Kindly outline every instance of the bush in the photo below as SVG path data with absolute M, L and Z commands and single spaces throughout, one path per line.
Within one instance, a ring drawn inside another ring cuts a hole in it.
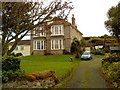
M 80 56 L 80 54 L 78 52 L 75 57 L 75 58 L 79 58 Z
M 104 51 L 101 49 L 95 49 L 97 50 L 94 49 L 90 51 L 92 52 L 90 53 L 97 55 L 104 55 Z
M 2 70 L 7 71 L 11 70 L 15 71 L 20 69 L 20 59 L 17 58 L 13 56 L 7 56 L 3 58 L 2 65 Z
M 120 60 L 120 55 L 116 53 L 112 53 L 114 54 L 106 54 L 104 58 L 103 59 L 102 63 L 107 62 L 111 62 L 109 63 L 115 62 L 119 62 Z
M 20 75 L 21 71 L 20 70 L 20 59 L 16 58 L 18 57 L 10 56 L 5 56 L 4 58 L 3 56 L 2 63 L 2 82 L 6 82 L 15 78 Z
M 115 82 L 116 82 L 116 87 L 118 87 L 119 86 L 120 88 L 120 62 L 114 62 L 109 66 L 108 71 L 108 75 L 110 78 L 111 79 Z
M 23 76 L 23 72 L 19 70 L 15 71 L 12 70 L 6 71 L 3 70 L 2 73 L 2 82 L 4 83 L 11 80 L 15 79 L 15 78 Z
M 107 53 L 103 59 L 102 64 L 103 72 L 107 74 L 110 79 L 114 82 L 114 86 L 116 87 L 120 87 L 120 55 L 117 53 L 110 54 L 110 52 L 108 55 Z
M 79 53 L 81 48 L 80 47 L 80 41 L 76 39 L 72 42 L 71 47 L 71 54 L 75 54 Z
M 23 54 L 21 53 L 16 53 L 15 57 L 16 55 L 16 57 L 23 56 Z
M 68 52 L 68 51 L 64 49 L 63 52 L 63 54 L 70 54 L 70 52 Z
M 105 73 L 109 72 L 107 71 L 111 63 L 107 62 L 104 62 L 106 63 L 102 64 L 104 74 Z

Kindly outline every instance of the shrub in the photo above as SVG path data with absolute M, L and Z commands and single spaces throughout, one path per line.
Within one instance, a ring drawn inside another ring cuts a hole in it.
M 17 58 L 13 56 L 7 56 L 3 58 L 2 65 L 2 70 L 7 71 L 11 70 L 15 71 L 20 69 L 20 59 Z
M 120 57 L 119 54 L 115 53 L 111 54 L 106 54 L 104 58 L 103 59 L 102 63 L 107 62 L 111 62 L 109 63 L 115 62 L 119 62 L 120 61 Z
M 75 57 L 75 58 L 79 58 L 80 57 L 80 53 L 77 53 Z
M 107 71 L 111 63 L 107 62 L 104 62 L 106 63 L 102 64 L 104 74 L 105 73 L 109 72 Z
M 70 52 L 68 52 L 68 51 L 64 49 L 63 52 L 63 54 L 70 54 Z
M 15 55 L 14 51 L 12 54 L 11 52 L 11 56 L 15 56 Z
M 5 56 L 4 58 L 3 56 L 2 63 L 2 82 L 6 82 L 15 78 L 19 76 L 19 74 L 20 76 L 22 72 L 20 70 L 20 59 L 16 58 L 18 57 L 10 56 Z
M 16 53 L 15 57 L 16 55 L 16 57 L 23 56 L 23 54 L 21 53 Z
M 93 53 L 91 54 L 100 55 L 104 55 L 104 51 L 101 49 L 95 49 L 97 50 L 94 49 L 90 51 Z
M 114 62 L 109 66 L 108 71 L 108 75 L 115 83 L 116 81 L 116 86 L 118 87 L 119 86 L 120 88 L 120 62 Z
M 106 45 L 104 49 L 105 53 L 110 53 L 110 48 L 107 46 Z
M 116 87 L 120 87 L 120 55 L 117 53 L 110 54 L 110 52 L 108 55 L 107 53 L 103 59 L 102 64 L 103 72 L 107 74 L 110 79 L 114 82 L 114 86 Z
M 12 70 L 6 71 L 3 70 L 2 73 L 2 82 L 4 83 L 11 80 L 15 79 L 15 78 L 23 76 L 25 74 L 23 72 L 19 70 L 15 71 Z

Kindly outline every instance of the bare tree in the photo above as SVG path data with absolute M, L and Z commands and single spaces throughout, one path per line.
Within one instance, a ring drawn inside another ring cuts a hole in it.
M 73 9 L 73 6 L 70 4 L 73 3 L 68 1 L 62 2 L 60 1 L 62 0 L 54 0 L 50 2 L 49 5 L 45 5 L 45 0 L 44 2 L 40 1 L 42 2 L 3 2 L 2 5 L 2 11 L 0 12 L 2 16 L 2 26 L 1 24 L 2 30 L 1 29 L 2 37 L 2 55 L 6 55 L 4 54 L 10 55 L 12 51 L 16 48 L 16 46 L 21 39 L 25 36 L 26 36 L 28 32 L 29 32 L 40 25 L 44 23 L 49 19 L 52 17 L 59 16 L 60 18 L 67 19 L 67 17 L 72 9 Z M 11 48 L 8 47 L 10 43 L 13 40 L 15 40 Z

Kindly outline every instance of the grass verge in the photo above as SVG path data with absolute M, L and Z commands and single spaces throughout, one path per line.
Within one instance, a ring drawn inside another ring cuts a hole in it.
M 98 58 L 103 58 L 105 56 L 103 55 L 94 55 Z
M 62 78 L 60 83 L 55 86 L 54 88 L 63 88 L 66 83 L 70 80 L 76 71 L 79 65 L 79 63 L 76 63 L 64 76 L 63 74 L 63 78 Z

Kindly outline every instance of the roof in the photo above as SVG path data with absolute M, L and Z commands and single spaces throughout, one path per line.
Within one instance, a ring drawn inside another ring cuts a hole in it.
M 30 45 L 30 40 L 22 40 L 19 42 L 18 43 L 17 45 Z M 14 44 L 13 43 L 12 41 L 10 45 Z
M 110 46 L 110 50 L 120 50 L 120 46 Z
M 65 25 L 69 25 L 73 28 L 77 30 L 77 31 L 83 35 L 77 28 L 77 27 L 73 25 L 69 22 L 65 20 L 58 17 L 54 17 L 56 18 L 53 18 L 53 22 L 49 25 L 51 26 L 52 25 L 59 25 L 64 24 Z

